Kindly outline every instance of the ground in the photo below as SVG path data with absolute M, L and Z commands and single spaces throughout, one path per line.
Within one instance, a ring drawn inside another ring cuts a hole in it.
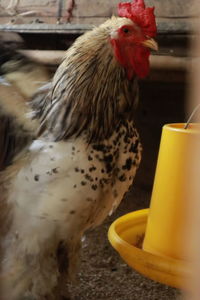
M 148 207 L 151 192 L 146 190 L 136 185 L 128 194 L 125 198 L 116 212 L 113 216 L 107 219 L 104 223 L 95 230 L 88 232 L 83 243 L 80 272 L 78 273 L 79 281 L 76 286 L 71 287 L 72 300 L 174 300 L 180 297 L 181 292 L 175 289 L 155 282 L 146 278 L 127 266 L 125 262 L 121 259 L 115 250 L 110 245 L 107 238 L 107 232 L 110 225 L 114 220 L 120 216 L 132 211 Z

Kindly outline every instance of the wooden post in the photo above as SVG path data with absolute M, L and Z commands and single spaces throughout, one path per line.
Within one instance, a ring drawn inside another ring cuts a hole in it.
M 192 262 L 192 277 L 188 284 L 188 288 L 190 292 L 184 296 L 188 300 L 200 300 L 200 135 L 198 136 L 199 141 L 193 149 L 193 162 L 188 171 L 188 177 L 190 180 L 190 186 L 192 187 L 190 193 L 190 199 L 193 200 L 189 203 L 188 210 L 189 214 L 188 223 L 189 239 L 185 240 L 185 244 L 188 251 L 190 255 Z M 198 21 L 198 25 L 195 29 L 196 33 L 196 38 L 191 51 L 194 56 L 196 56 L 196 61 L 191 70 L 190 77 L 190 91 L 188 99 L 188 115 L 200 104 L 200 21 Z M 200 123 L 200 109 L 198 109 L 197 112 L 192 121 Z M 198 5 L 200 10 L 200 4 L 198 0 L 195 0 L 195 5 Z

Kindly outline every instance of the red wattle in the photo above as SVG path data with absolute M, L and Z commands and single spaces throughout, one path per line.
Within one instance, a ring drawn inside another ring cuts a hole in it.
M 138 45 L 134 47 L 133 46 L 127 47 L 121 43 L 117 40 L 113 39 L 111 39 L 111 43 L 113 47 L 114 54 L 117 60 L 120 64 L 121 66 L 125 68 L 127 76 L 127 77 L 130 81 L 134 75 L 138 76 L 139 78 L 143 78 L 147 76 L 149 72 L 149 59 L 150 53 L 149 49 L 146 48 Z

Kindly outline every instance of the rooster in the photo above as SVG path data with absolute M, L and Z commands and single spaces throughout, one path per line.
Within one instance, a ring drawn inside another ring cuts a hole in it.
M 141 159 L 141 144 L 134 122 L 134 107 L 138 97 L 137 77 L 142 78 L 148 75 L 150 49 L 157 50 L 157 43 L 152 39 L 156 34 L 156 26 L 153 8 L 146 8 L 143 0 L 136 0 L 131 3 L 119 3 L 119 17 L 113 17 L 101 25 L 79 37 L 67 51 L 64 60 L 58 68 L 49 87 L 31 96 L 30 109 L 24 105 L 17 107 L 17 100 L 8 101 L 0 94 L 0 113 L 12 119 L 12 132 L 6 131 L 16 138 L 23 137 L 23 143 L 16 144 L 18 150 L 9 152 L 9 159 L 4 155 L 6 162 L 0 176 L 1 190 L 1 212 L 0 221 L 3 229 L 1 236 L 1 265 L 0 274 L 2 299 L 9 300 L 66 299 L 68 292 L 66 283 L 73 279 L 76 271 L 81 245 L 81 239 L 85 231 L 98 225 L 115 210 L 132 183 Z

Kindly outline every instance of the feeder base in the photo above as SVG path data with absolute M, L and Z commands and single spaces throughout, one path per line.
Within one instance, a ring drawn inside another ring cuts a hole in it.
M 167 285 L 182 289 L 187 289 L 188 284 L 188 280 L 191 275 L 191 265 L 184 261 L 178 260 L 168 257 L 163 257 L 146 252 L 142 248 L 142 244 L 145 233 L 149 209 L 144 209 L 124 215 L 113 222 L 109 229 L 108 236 L 109 240 L 111 244 L 129 266 L 136 270 L 147 277 L 151 279 Z

